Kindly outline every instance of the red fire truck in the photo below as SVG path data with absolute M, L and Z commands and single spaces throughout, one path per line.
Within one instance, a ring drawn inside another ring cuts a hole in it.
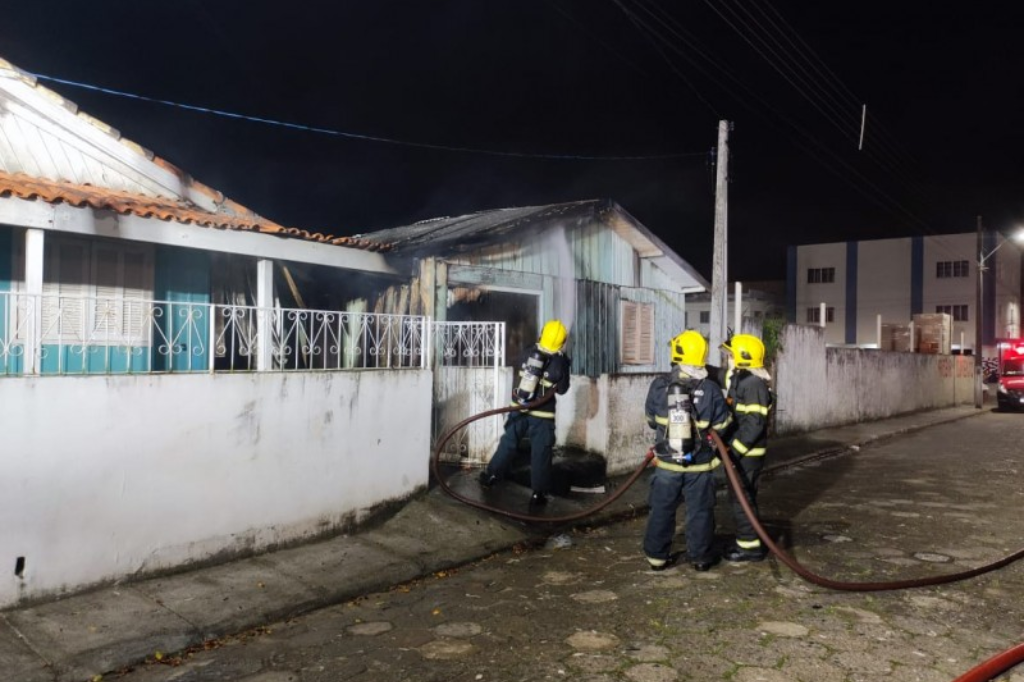
M 996 340 L 998 352 L 998 375 L 997 398 L 999 410 L 1017 410 L 1024 409 L 1024 338 L 1005 338 Z

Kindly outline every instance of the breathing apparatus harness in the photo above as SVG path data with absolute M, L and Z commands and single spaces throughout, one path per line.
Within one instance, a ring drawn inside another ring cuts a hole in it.
M 677 463 L 687 465 L 693 462 L 694 441 L 693 436 L 694 427 L 692 415 L 692 401 L 690 393 L 682 382 L 674 380 L 669 385 L 666 392 L 667 402 L 667 416 L 666 439 L 670 452 L 671 459 Z
M 520 380 L 513 392 L 514 401 L 524 406 L 538 397 L 538 389 L 545 374 L 548 365 L 552 359 L 552 355 L 541 350 L 539 346 L 535 346 L 520 368 Z
M 698 426 L 693 412 L 694 408 L 693 394 L 703 382 L 700 378 L 689 376 L 677 368 L 674 372 L 666 391 L 667 420 L 665 434 L 665 442 L 668 452 L 659 452 L 658 455 L 667 455 L 674 464 L 685 466 L 692 465 L 705 436 Z M 712 444 L 709 437 L 708 444 Z

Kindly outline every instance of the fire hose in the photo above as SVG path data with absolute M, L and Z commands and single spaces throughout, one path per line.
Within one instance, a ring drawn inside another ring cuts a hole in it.
M 544 403 L 555 393 L 554 386 L 548 392 L 531 402 L 521 405 L 512 405 L 483 412 L 463 420 L 447 431 L 437 442 L 431 461 L 432 473 L 439 486 L 451 497 L 473 507 L 520 521 L 552 523 L 556 524 L 572 522 L 589 516 L 612 504 L 640 477 L 654 456 L 653 451 L 649 451 L 639 466 L 615 492 L 597 505 L 572 514 L 560 516 L 539 516 L 515 512 L 494 507 L 460 494 L 453 490 L 440 474 L 440 455 L 448 441 L 455 433 L 474 421 L 490 416 L 529 409 Z
M 1024 557 L 1024 548 L 995 562 L 965 571 L 923 578 L 894 581 L 862 582 L 844 582 L 822 577 L 808 570 L 777 545 L 761 524 L 749 503 L 732 455 L 717 433 L 711 431 L 711 439 L 723 462 L 728 482 L 732 492 L 758 536 L 776 558 L 805 580 L 819 586 L 840 591 L 866 592 L 899 590 L 937 585 L 966 580 L 1006 566 Z M 497 508 L 459 494 L 449 487 L 439 471 L 440 452 L 455 433 L 474 421 L 490 416 L 527 409 L 546 402 L 553 394 L 553 389 L 536 400 L 524 405 L 512 405 L 483 412 L 459 422 L 438 440 L 432 460 L 432 472 L 440 487 L 452 497 L 470 506 L 518 520 L 529 522 L 564 523 L 578 520 L 593 514 L 614 502 L 641 476 L 654 457 L 654 449 L 649 449 L 640 465 L 613 494 L 599 504 L 576 513 L 559 516 L 536 516 Z M 986 682 L 1003 672 L 1024 661 L 1024 642 L 991 658 L 956 678 L 953 682 Z

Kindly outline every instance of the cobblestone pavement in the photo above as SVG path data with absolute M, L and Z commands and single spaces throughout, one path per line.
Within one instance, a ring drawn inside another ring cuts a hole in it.
M 125 682 L 203 682 L 222 679 L 264 682 L 564 680 L 579 682 L 671 682 L 677 680 L 751 682 L 947 682 L 991 656 L 1024 641 L 1024 561 L 975 579 L 936 587 L 884 592 L 838 592 L 810 585 L 773 558 L 760 564 L 720 565 L 702 574 L 683 564 L 658 573 L 648 569 L 639 549 L 645 518 L 633 518 L 610 526 L 553 533 L 546 546 L 496 555 L 475 564 L 208 645 L 209 650 L 153 656 L 150 663 L 122 673 Z M 992 414 L 938 427 L 774 476 L 762 488 L 762 513 L 773 534 L 808 568 L 833 579 L 856 581 L 903 579 L 970 569 L 1012 553 L 1024 545 L 1023 415 Z M 728 509 L 719 505 L 722 538 L 729 533 Z M 998 679 L 1024 682 L 1024 665 Z

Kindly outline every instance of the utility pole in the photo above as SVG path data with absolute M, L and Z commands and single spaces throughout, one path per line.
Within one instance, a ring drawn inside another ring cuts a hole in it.
M 983 407 L 984 392 L 983 387 L 984 374 L 983 363 L 983 333 L 984 329 L 983 316 L 983 307 L 984 261 L 984 245 L 982 221 L 980 214 L 977 218 L 977 272 L 978 276 L 976 296 L 976 321 L 975 330 L 976 338 L 974 346 L 975 364 L 975 407 L 979 409 Z
M 728 157 L 728 137 L 731 126 L 730 122 L 723 120 L 719 122 L 716 164 L 715 228 L 714 237 L 709 344 L 710 348 L 718 352 L 721 344 L 726 340 L 727 301 L 728 297 L 727 282 L 727 223 Z

